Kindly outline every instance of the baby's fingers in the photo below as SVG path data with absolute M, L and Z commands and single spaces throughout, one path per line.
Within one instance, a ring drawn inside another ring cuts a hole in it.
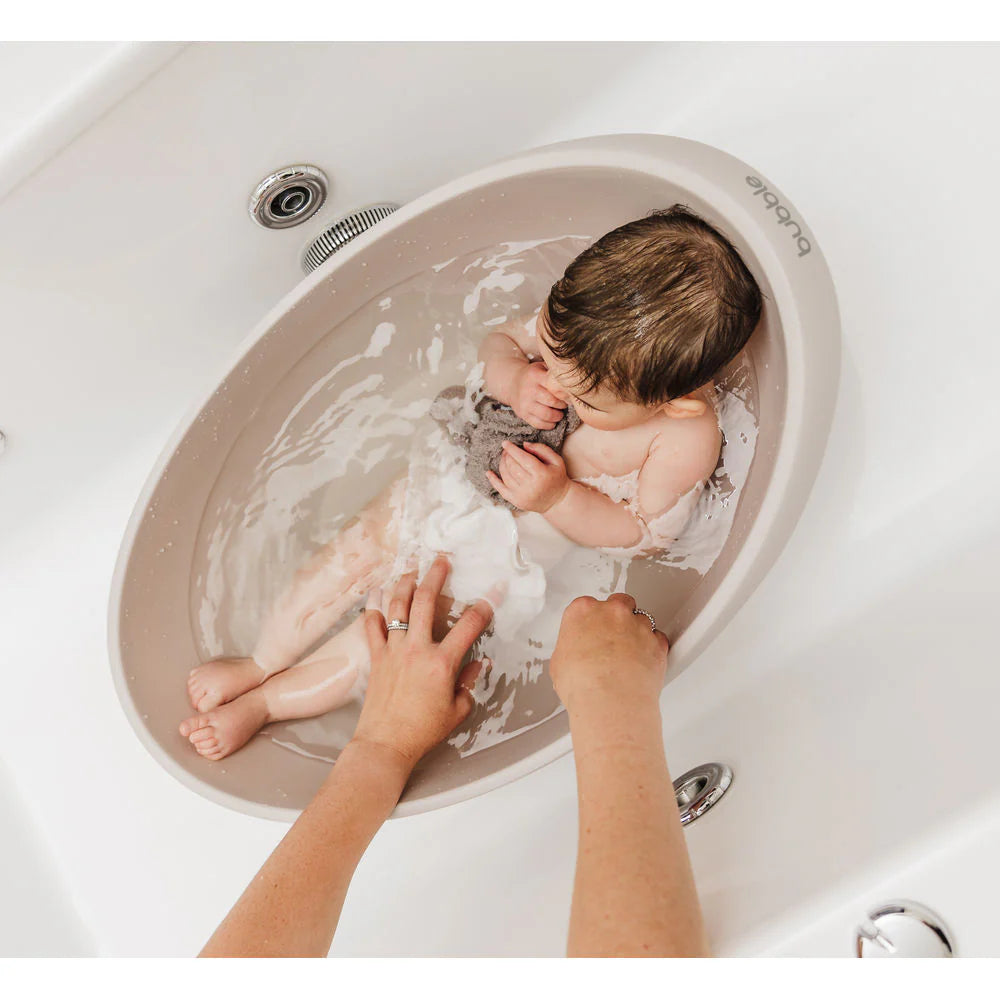
M 511 492 L 497 475 L 490 470 L 486 470 L 486 475 L 490 483 L 499 495 L 512 504 L 518 506 Z
M 562 465 L 563 461 L 560 455 L 553 449 L 549 446 L 541 442 L 526 442 L 523 447 L 543 463 L 547 465 Z
M 518 467 L 528 473 L 534 472 L 540 461 L 537 459 L 509 441 L 505 441 L 502 446 L 504 455 L 514 466 Z
M 543 406 L 554 408 L 560 411 L 567 409 L 567 403 L 561 400 L 550 391 L 543 386 L 539 386 L 536 401 Z
M 540 430 L 552 430 L 563 416 L 560 411 L 557 416 L 551 416 L 552 411 L 548 408 L 545 409 L 549 412 L 544 412 L 539 408 L 535 408 L 527 411 L 523 418 L 529 424 L 533 427 Z

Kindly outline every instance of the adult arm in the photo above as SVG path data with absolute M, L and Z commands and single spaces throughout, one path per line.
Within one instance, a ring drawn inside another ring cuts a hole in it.
M 645 616 L 631 614 L 636 604 L 628 595 L 615 594 L 605 602 L 581 597 L 567 608 L 551 663 L 552 679 L 569 715 L 577 772 L 579 807 L 579 838 L 568 947 L 569 956 L 705 956 L 710 953 L 663 746 L 658 698 L 666 667 L 667 642 L 662 633 L 652 631 Z
M 472 663 L 459 673 L 460 662 L 491 619 L 491 607 L 483 600 L 469 607 L 440 644 L 431 639 L 436 606 L 449 569 L 447 559 L 437 559 L 418 588 L 415 573 L 400 579 L 389 606 L 389 616 L 409 621 L 409 631 L 388 634 L 376 600 L 370 601 L 364 619 L 373 661 L 369 685 L 355 734 L 341 754 L 324 784 L 206 944 L 201 956 L 320 957 L 328 953 L 353 873 L 371 839 L 393 809 L 417 761 L 467 716 L 474 703 L 468 688 L 480 665 Z

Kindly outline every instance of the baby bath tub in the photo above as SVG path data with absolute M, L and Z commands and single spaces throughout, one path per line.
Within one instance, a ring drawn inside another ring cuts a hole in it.
M 125 712 L 148 751 L 177 779 L 216 802 L 253 815 L 290 821 L 307 804 L 328 771 L 329 763 L 292 753 L 261 737 L 221 763 L 202 759 L 176 729 L 191 712 L 184 687 L 188 671 L 202 659 L 190 605 L 200 524 L 224 467 L 230 477 L 253 439 L 256 414 L 291 410 L 307 386 L 298 374 L 311 350 L 332 332 L 345 357 L 365 351 L 371 331 L 349 321 L 359 308 L 402 281 L 454 255 L 457 239 L 467 251 L 581 232 L 595 237 L 654 209 L 682 201 L 732 237 L 765 294 L 764 316 L 749 348 L 756 372 L 759 431 L 753 460 L 726 545 L 703 578 L 690 570 L 666 572 L 638 565 L 629 574 L 629 590 L 656 618 L 673 643 L 668 680 L 690 665 L 757 586 L 783 548 L 805 503 L 825 447 L 839 376 L 839 318 L 830 275 L 815 239 L 788 198 L 757 170 L 718 149 L 680 138 L 645 134 L 585 138 L 527 151 L 445 185 L 408 204 L 342 250 L 281 300 L 245 341 L 217 390 L 180 426 L 151 473 L 128 526 L 116 569 L 110 608 L 110 645 L 113 677 Z M 567 720 L 561 713 L 534 728 L 464 758 L 445 746 L 421 763 L 397 808 L 397 814 L 424 811 L 480 794 L 549 763 L 570 749 Z M 376 472 L 363 489 L 347 480 L 331 483 L 332 501 L 353 512 L 387 480 Z

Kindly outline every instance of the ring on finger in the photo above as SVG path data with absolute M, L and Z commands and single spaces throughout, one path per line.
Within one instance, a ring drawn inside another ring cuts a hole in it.
M 650 621 L 652 630 L 656 631 L 656 622 L 652 615 L 648 612 L 640 608 L 636 608 L 631 612 L 635 615 L 643 615 Z
M 416 586 L 416 571 L 406 574 L 397 581 L 388 607 L 386 616 L 389 620 L 386 626 L 387 632 L 405 632 L 408 627 L 409 614 Z

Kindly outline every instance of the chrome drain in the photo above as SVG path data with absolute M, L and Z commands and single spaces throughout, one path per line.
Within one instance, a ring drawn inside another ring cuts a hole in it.
M 675 781 L 673 785 L 682 826 L 692 823 L 715 805 L 728 790 L 732 782 L 732 771 L 728 766 L 717 763 L 708 763 L 688 771 Z
M 396 211 L 400 206 L 394 203 L 379 203 L 359 210 L 340 219 L 325 229 L 307 248 L 303 257 L 302 266 L 305 273 L 310 273 L 354 239 Z
M 939 957 L 950 958 L 956 954 L 952 936 L 941 918 L 926 907 L 911 900 L 893 900 L 874 909 L 867 914 L 867 920 L 856 929 L 856 954 L 859 958 L 882 957 Z
M 328 184 L 326 175 L 317 167 L 306 165 L 295 165 L 280 169 L 262 180 L 251 195 L 248 208 L 251 218 L 256 224 L 269 229 L 284 229 L 299 225 L 313 216 L 323 204 L 327 196 Z

